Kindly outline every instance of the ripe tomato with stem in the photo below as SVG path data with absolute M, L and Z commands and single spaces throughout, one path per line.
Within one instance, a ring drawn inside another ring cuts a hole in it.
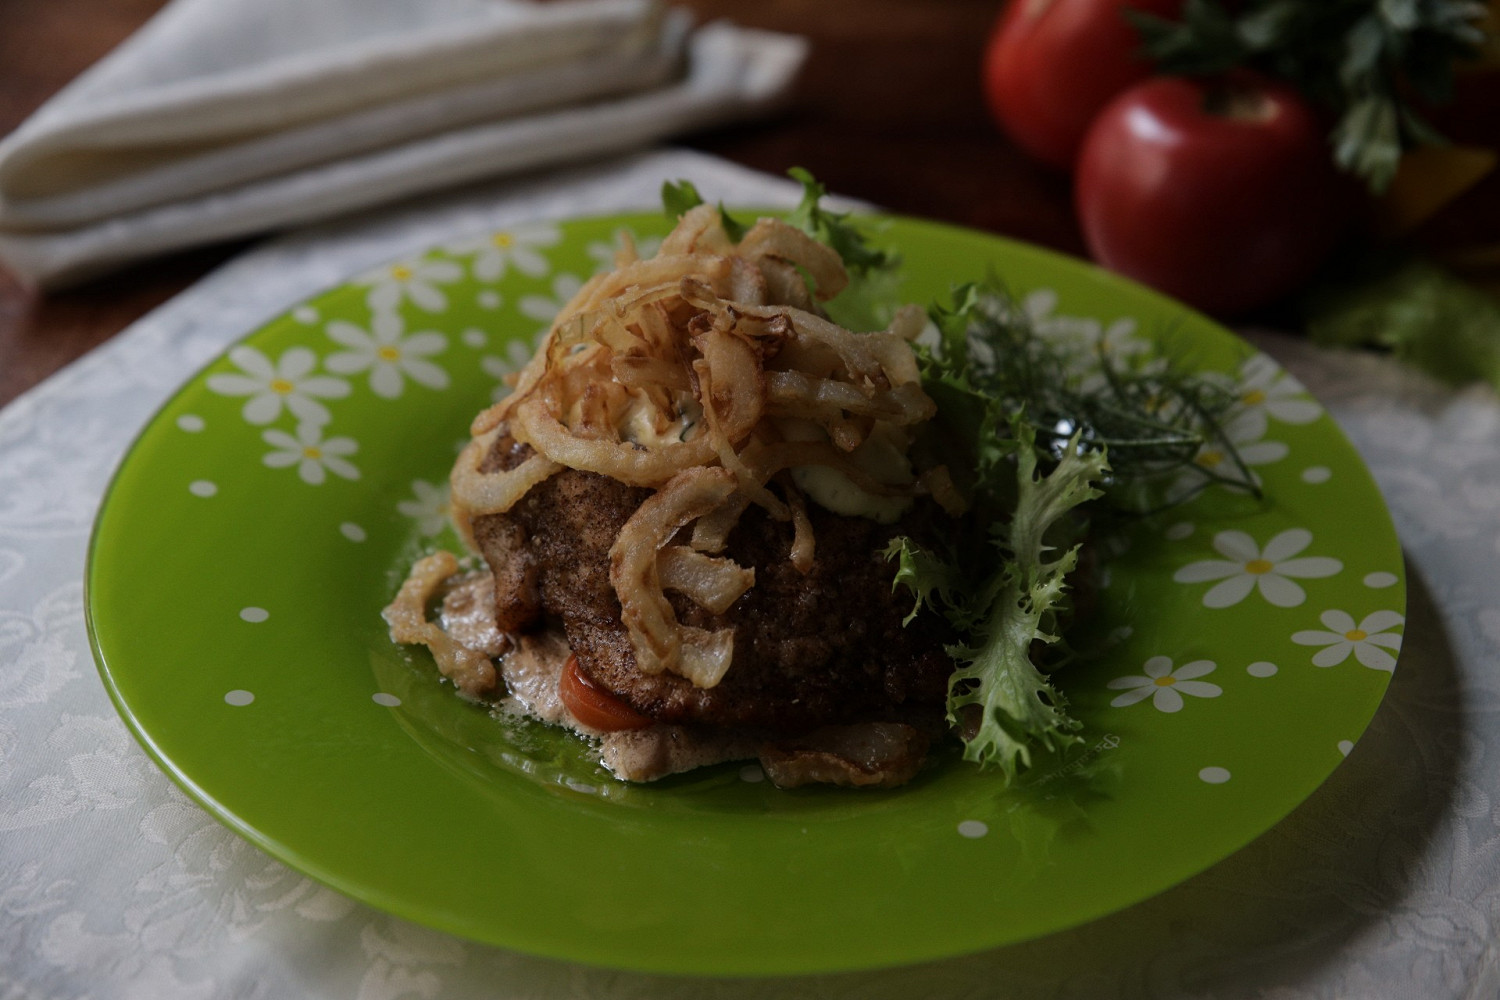
M 1356 188 L 1335 170 L 1327 144 L 1325 124 L 1294 88 L 1257 75 L 1237 72 L 1214 78 L 1157 77 L 1136 85 L 1119 94 L 1097 117 L 1084 140 L 1075 175 L 1075 204 L 1087 245 L 1097 262 L 1210 313 L 1229 316 L 1272 302 L 1311 277 L 1337 241 L 1356 201 Z

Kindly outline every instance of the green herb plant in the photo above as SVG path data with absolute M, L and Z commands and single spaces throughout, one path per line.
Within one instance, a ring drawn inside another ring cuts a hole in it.
M 1419 102 L 1440 103 L 1450 97 L 1455 64 L 1474 55 L 1485 38 L 1479 24 L 1486 6 L 1474 0 L 1242 0 L 1186 0 L 1180 22 L 1135 11 L 1127 12 L 1142 34 L 1146 51 L 1164 73 L 1208 76 L 1245 66 L 1288 81 L 1336 119 L 1330 137 L 1335 161 L 1378 193 L 1390 184 L 1404 150 L 1417 145 L 1442 144 L 1444 139 L 1417 111 Z

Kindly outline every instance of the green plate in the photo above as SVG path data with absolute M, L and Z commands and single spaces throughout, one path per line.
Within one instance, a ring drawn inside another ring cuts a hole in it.
M 1231 431 L 1264 487 L 1264 501 L 1220 487 L 1136 529 L 1101 593 L 1110 651 L 1060 680 L 1088 739 L 1067 759 L 1044 760 L 1019 787 L 945 756 L 899 791 L 775 790 L 753 766 L 728 765 L 649 786 L 626 787 L 599 771 L 572 738 L 532 725 L 501 724 L 439 683 L 429 658 L 391 645 L 379 615 L 414 556 L 444 542 L 442 483 L 468 425 L 583 278 L 605 264 L 622 228 L 647 245 L 667 227 L 659 216 L 630 216 L 523 227 L 385 267 L 307 302 L 258 330 L 193 379 L 149 424 L 119 469 L 97 520 L 87 575 L 89 627 L 103 679 L 129 727 L 174 780 L 224 823 L 288 865 L 378 908 L 469 938 L 561 959 L 671 973 L 776 974 L 869 968 L 971 952 L 1073 926 L 1156 894 L 1232 853 L 1285 816 L 1335 769 L 1375 712 L 1394 668 L 1405 605 L 1401 552 L 1386 510 L 1362 462 L 1322 409 L 1285 372 L 1219 327 L 1162 297 L 1070 259 L 978 233 L 904 219 L 891 219 L 882 236 L 905 256 L 899 299 L 926 303 L 994 267 L 1044 329 L 1128 353 L 1158 334 L 1188 347 L 1192 364 L 1236 381 L 1244 403 Z

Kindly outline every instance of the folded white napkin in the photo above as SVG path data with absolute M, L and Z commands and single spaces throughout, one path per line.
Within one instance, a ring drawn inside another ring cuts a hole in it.
M 804 40 L 717 23 L 693 31 L 687 16 L 650 0 L 420 0 L 174 0 L 134 36 L 80 77 L 0 143 L 0 260 L 21 278 L 48 288 L 85 278 L 142 256 L 325 217 L 433 188 L 644 145 L 671 133 L 765 110 L 784 95 L 807 51 Z

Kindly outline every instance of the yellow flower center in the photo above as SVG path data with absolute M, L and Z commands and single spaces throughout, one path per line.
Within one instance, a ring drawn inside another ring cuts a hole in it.
M 493 244 L 498 248 L 505 249 L 512 247 L 516 243 L 514 238 L 509 232 L 500 232 L 494 234 L 491 239 Z
M 1220 464 L 1224 458 L 1224 454 L 1220 451 L 1212 449 L 1202 451 L 1194 460 L 1201 466 L 1207 468 L 1211 468 Z
M 380 359 L 389 362 L 394 362 L 400 359 L 400 353 L 399 349 L 393 346 L 382 346 L 377 352 Z
M 1161 687 L 1168 687 L 1176 683 L 1176 678 L 1170 675 L 1166 675 L 1155 679 L 1154 684 Z
M 1254 575 L 1261 575 L 1269 572 L 1274 568 L 1274 564 L 1264 559 L 1255 559 L 1245 563 L 1245 569 L 1247 573 Z
M 316 461 L 321 458 L 321 450 L 315 446 L 307 446 L 302 449 L 302 454 L 305 459 Z
M 398 281 L 406 281 L 413 277 L 414 271 L 410 268 L 403 265 L 396 265 L 391 268 L 391 275 Z
M 1357 628 L 1344 633 L 1344 637 L 1349 640 L 1354 642 L 1358 642 L 1367 638 L 1368 634 L 1364 631 Z
M 272 380 L 269 384 L 270 389 L 274 392 L 281 395 L 286 395 L 292 392 L 295 387 L 290 381 L 281 378 L 277 378 Z
M 1242 395 L 1242 402 L 1248 405 L 1256 405 L 1265 401 L 1267 396 L 1264 390 L 1258 389 L 1254 389 Z

